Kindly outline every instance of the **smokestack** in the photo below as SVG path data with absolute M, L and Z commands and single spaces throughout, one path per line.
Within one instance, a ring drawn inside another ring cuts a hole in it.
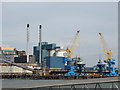
M 29 62 L 29 24 L 27 24 L 27 37 L 26 48 L 26 52 L 27 58 L 27 62 Z
M 29 24 L 27 24 L 27 28 L 29 28 Z
M 42 25 L 40 25 L 39 28 L 40 30 L 42 27 Z
M 42 25 L 39 25 L 39 41 L 38 39 L 39 43 L 39 64 L 41 64 L 42 63 L 41 58 L 41 45 L 42 35 L 41 31 L 42 29 Z

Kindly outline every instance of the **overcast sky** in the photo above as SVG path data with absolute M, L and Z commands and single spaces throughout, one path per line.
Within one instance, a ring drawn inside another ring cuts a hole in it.
M 113 50 L 113 55 L 117 60 L 118 48 L 118 3 L 110 2 L 102 2 L 104 3 L 98 2 L 81 2 L 69 3 L 71 2 L 55 3 L 49 2 L 43 3 L 41 2 L 37 3 L 33 3 L 26 2 L 22 3 L 3 3 L 2 8 L 2 25 L 3 33 L 2 31 L 3 39 L 3 46 L 8 46 L 15 47 L 19 50 L 25 50 L 26 46 L 26 24 L 29 23 L 30 25 L 30 53 L 32 54 L 32 47 L 38 44 L 38 25 L 42 25 L 43 26 L 42 35 L 42 41 L 47 41 L 50 43 L 55 43 L 58 45 L 66 47 L 66 46 L 70 46 L 73 41 L 75 35 L 77 30 L 80 30 L 80 34 L 77 49 L 75 55 L 77 55 L 81 57 L 87 65 L 88 66 L 92 66 L 96 64 L 99 58 L 100 57 L 104 58 L 103 48 L 102 50 L 101 44 L 98 33 L 101 32 L 103 33 L 103 36 L 106 42 L 107 48 Z

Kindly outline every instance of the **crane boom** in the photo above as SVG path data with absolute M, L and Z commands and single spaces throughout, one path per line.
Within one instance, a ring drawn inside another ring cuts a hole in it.
M 102 43 L 102 47 L 106 58 L 106 60 L 111 59 L 112 59 L 112 51 L 110 49 L 108 52 L 105 46 L 105 42 L 103 38 L 102 33 L 99 33 L 101 42 Z
M 73 44 L 71 50 L 68 48 L 66 50 L 68 54 L 68 57 L 72 58 L 74 54 L 77 44 L 79 35 L 80 30 L 78 30 L 75 36 Z
M 72 58 L 75 52 L 75 50 L 77 46 L 78 39 L 80 30 L 78 30 L 74 39 L 74 40 L 71 51 L 70 55 Z

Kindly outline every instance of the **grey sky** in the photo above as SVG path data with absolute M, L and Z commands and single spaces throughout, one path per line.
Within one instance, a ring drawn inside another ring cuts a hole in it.
M 0 3 L 0 45 L 2 45 L 2 3 Z
M 70 44 L 74 37 L 76 33 L 75 30 L 80 30 L 79 44 L 75 55 L 80 55 L 83 59 L 86 62 L 87 66 L 92 66 L 97 63 L 98 59 L 99 59 L 99 55 L 103 55 L 103 50 L 102 50 L 100 41 L 98 33 L 102 32 L 108 48 L 113 50 L 113 54 L 116 59 L 117 59 L 118 45 L 118 8 L 117 3 L 96 3 L 92 2 L 88 3 L 89 2 L 82 3 L 84 2 L 68 3 L 70 2 L 64 3 L 66 2 L 60 3 L 41 3 L 43 2 L 35 3 L 28 3 L 23 2 L 25 3 L 3 3 L 2 10 L 3 19 L 2 24 L 3 28 L 3 46 L 10 46 L 15 47 L 19 50 L 25 50 L 26 42 L 26 24 L 29 23 L 30 25 L 30 53 L 32 53 L 32 49 L 33 45 L 37 45 L 38 41 L 38 25 L 43 25 L 42 38 L 43 41 L 47 41 L 50 43 L 55 43 L 59 45 L 65 46 Z

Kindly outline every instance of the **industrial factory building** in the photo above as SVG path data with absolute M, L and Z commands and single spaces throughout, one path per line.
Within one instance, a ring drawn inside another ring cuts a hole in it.
M 35 60 L 35 59 L 34 55 L 29 55 L 29 63 L 27 63 L 27 59 L 26 52 L 24 51 L 17 51 L 16 48 L 12 47 L 0 47 L 0 60 L 1 58 L 0 63 L 0 68 L 1 68 L 0 72 L 1 74 L 8 73 L 32 73 L 32 72 L 28 70 L 24 70 L 24 69 L 20 67 L 29 67 L 30 68 L 37 67 L 37 64 L 33 64 Z M 3 60 L 8 61 L 6 62 L 10 62 L 14 64 L 16 65 L 13 65 L 9 63 L 4 62 Z
M 0 54 L 7 55 L 5 54 L 14 55 L 16 54 L 16 48 L 12 47 L 0 47 Z
M 42 65 L 43 67 L 54 68 L 62 68 L 63 69 L 65 67 L 63 61 L 63 59 L 67 53 L 64 49 L 59 46 L 56 46 L 56 44 L 50 44 L 47 42 L 42 42 L 41 45 L 41 59 Z M 38 64 L 39 64 L 39 60 L 40 62 L 39 57 L 39 53 L 40 51 L 39 46 L 34 46 L 33 49 L 33 54 L 35 55 L 35 59 Z
M 17 51 L 16 48 L 12 47 L 0 47 L 0 58 L 2 58 L 8 61 L 14 62 L 17 63 L 27 63 L 27 59 L 26 52 L 24 51 Z M 35 56 L 33 55 L 29 55 L 29 63 L 35 63 Z M 1 62 L 2 64 L 2 61 Z
M 16 50 L 16 48 L 12 47 L 0 47 L 0 58 L 2 58 L 8 61 L 14 62 L 14 57 L 17 57 Z M 0 62 L 3 63 L 1 60 Z

